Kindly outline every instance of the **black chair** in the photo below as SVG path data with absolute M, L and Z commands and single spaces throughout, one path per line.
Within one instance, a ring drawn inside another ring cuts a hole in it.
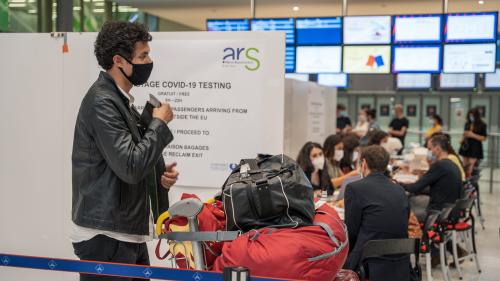
M 428 281 L 433 281 L 432 275 L 431 258 L 431 244 L 433 244 L 433 240 L 435 237 L 439 237 L 439 234 L 431 230 L 436 227 L 436 222 L 440 215 L 442 211 L 430 210 L 428 214 L 426 221 L 423 227 L 423 234 L 420 246 L 420 253 L 424 254 L 425 258 L 427 278 Z
M 475 261 L 478 272 L 481 273 L 481 268 L 477 256 L 477 251 L 475 237 L 475 220 L 472 211 L 475 200 L 475 197 L 471 196 L 457 201 L 453 212 L 454 216 L 447 226 L 447 231 L 451 232 L 452 242 L 453 257 L 455 265 L 459 274 L 459 279 L 463 280 L 463 274 L 460 266 L 460 262 L 469 258 L 473 261 Z M 458 258 L 458 236 L 461 235 L 461 240 L 464 241 L 465 247 L 468 253 L 465 257 Z
M 447 235 L 447 227 L 452 217 L 453 211 L 455 208 L 455 204 L 450 203 L 445 205 L 441 212 L 437 221 L 437 226 L 436 230 L 439 234 L 439 239 L 433 241 L 439 245 L 440 261 L 442 271 L 443 275 L 444 281 L 451 281 L 451 275 L 448 264 L 447 260 L 446 249 L 446 243 L 452 239 L 451 235 Z
M 365 267 L 368 263 L 368 259 L 381 259 L 383 260 L 393 255 L 401 255 L 402 257 L 395 259 L 397 260 L 401 259 L 403 263 L 412 253 L 415 257 L 415 265 L 412 271 L 419 275 L 417 280 L 421 280 L 421 273 L 419 265 L 419 257 L 420 239 L 414 238 L 406 238 L 404 239 L 395 239 L 373 240 L 368 241 L 364 246 L 359 267 L 359 272 L 360 280 L 362 281 L 366 280 L 366 269 Z M 372 276 L 369 280 L 374 280 Z M 410 263 L 408 266 L 411 267 Z

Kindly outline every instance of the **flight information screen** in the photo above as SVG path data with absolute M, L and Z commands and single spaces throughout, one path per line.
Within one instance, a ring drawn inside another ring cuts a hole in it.
M 498 13 L 494 12 L 489 12 L 487 13 L 477 13 L 455 14 L 448 14 L 446 17 L 445 42 L 496 42 L 497 32 Z
M 441 43 L 442 25 L 442 15 L 403 15 L 401 16 L 394 16 L 393 35 L 393 43 L 399 44 L 404 43 Z
M 342 42 L 342 21 L 341 17 L 334 17 L 330 18 L 296 18 L 296 41 L 298 45 L 340 45 Z
M 353 16 L 351 17 L 344 17 L 343 28 L 343 43 L 355 45 L 358 44 L 391 44 L 391 16 Z
M 247 19 L 208 19 L 206 22 L 207 31 L 248 31 L 250 30 L 249 23 Z
M 294 18 L 278 18 L 274 19 L 251 19 L 251 31 L 285 31 L 286 35 L 286 43 L 291 45 L 295 44 L 295 31 Z

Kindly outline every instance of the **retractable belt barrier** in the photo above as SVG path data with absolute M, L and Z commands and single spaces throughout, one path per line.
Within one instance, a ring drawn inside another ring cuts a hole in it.
M 25 268 L 54 271 L 70 272 L 110 276 L 148 279 L 171 280 L 217 281 L 224 280 L 222 273 L 214 272 L 177 269 L 116 263 L 111 263 L 91 261 L 85 261 L 44 257 L 25 256 L 0 253 L 0 266 Z M 275 281 L 279 279 L 269 278 L 251 277 L 251 281 Z

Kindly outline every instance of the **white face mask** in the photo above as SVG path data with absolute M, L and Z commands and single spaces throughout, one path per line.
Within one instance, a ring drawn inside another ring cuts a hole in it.
M 312 160 L 312 163 L 314 167 L 316 170 L 320 170 L 323 169 L 325 163 L 325 159 L 324 156 L 320 156 Z
M 335 161 L 340 162 L 344 155 L 344 151 L 342 150 L 335 150 L 335 154 L 334 157 Z
M 357 161 L 359 156 L 359 152 L 358 151 L 354 151 L 353 154 L 352 158 L 353 162 L 356 162 Z
M 432 152 L 433 151 L 428 150 L 427 155 L 427 159 L 432 162 L 436 161 L 437 158 L 436 157 Z

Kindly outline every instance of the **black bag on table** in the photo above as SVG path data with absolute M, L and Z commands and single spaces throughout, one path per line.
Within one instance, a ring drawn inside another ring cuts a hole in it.
M 305 174 L 294 160 L 284 155 L 261 155 L 255 159 L 243 159 L 228 178 L 222 189 L 222 199 L 226 215 L 226 230 L 236 230 L 247 231 L 264 227 L 295 227 L 307 225 L 312 225 L 315 212 L 313 197 L 313 189 Z

